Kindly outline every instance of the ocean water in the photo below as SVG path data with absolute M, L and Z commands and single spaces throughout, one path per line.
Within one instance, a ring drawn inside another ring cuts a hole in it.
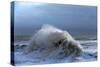
M 53 48 L 53 51 L 47 52 L 46 53 L 44 52 L 48 50 L 47 49 L 43 49 L 39 48 L 31 52 L 27 53 L 25 52 L 26 50 L 25 48 L 29 45 L 31 37 L 32 37 L 32 38 L 36 35 L 33 35 L 33 37 L 31 36 L 26 36 L 22 35 L 24 36 L 15 36 L 14 47 L 15 51 L 14 52 L 14 58 L 13 60 L 15 61 L 15 65 L 22 65 L 37 64 L 49 64 L 60 63 L 64 63 L 79 62 L 83 62 L 96 61 L 97 59 L 97 42 L 96 38 L 93 37 L 95 36 L 89 36 L 91 37 L 84 35 L 85 37 L 82 36 L 78 37 L 80 39 L 76 40 L 79 41 L 81 46 L 83 47 L 83 51 L 81 52 L 80 56 L 77 56 L 76 58 L 76 56 L 72 54 L 67 56 L 66 54 L 65 56 L 65 54 L 61 46 L 60 46 L 57 48 Z M 37 33 L 34 34 L 39 34 L 37 36 L 37 37 L 41 37 L 41 39 L 45 39 L 46 36 L 51 34 L 52 30 L 54 33 L 55 31 L 59 33 L 58 31 L 64 31 L 62 30 L 57 28 L 50 25 L 45 25 L 47 26 L 43 26 L 40 30 L 37 30 Z M 44 35 L 43 36 L 42 38 L 40 34 Z M 76 39 L 77 37 L 72 37 Z M 42 40 L 37 40 L 40 41 Z M 47 42 L 46 44 L 48 44 Z M 50 49 L 52 49 L 51 47 Z
M 84 50 L 82 54 L 78 57 L 69 56 L 65 56 L 63 52 L 62 54 L 62 50 L 60 48 L 51 53 L 50 54 L 50 55 L 44 58 L 44 56 L 41 52 L 41 50 L 37 50 L 32 52 L 28 54 L 25 54 L 23 51 L 25 50 L 21 47 L 22 48 L 18 48 L 18 46 L 22 46 L 23 44 L 27 46 L 28 44 L 28 42 L 26 41 L 16 42 L 14 45 L 16 46 L 17 44 L 17 47 L 15 47 L 15 51 L 14 56 L 15 54 L 14 62 L 15 60 L 15 65 L 22 65 L 37 64 L 50 64 L 54 63 L 52 64 L 57 63 L 62 63 L 77 62 L 83 62 L 96 61 L 97 59 L 97 40 L 79 40 L 79 41 L 82 46 Z

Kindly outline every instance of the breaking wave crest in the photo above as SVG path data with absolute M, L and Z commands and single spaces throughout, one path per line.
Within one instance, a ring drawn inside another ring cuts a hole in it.
M 43 48 L 42 48 L 35 50 L 32 52 L 26 54 L 25 52 L 24 54 L 25 49 L 24 48 L 28 46 L 30 41 L 20 41 L 22 42 L 18 42 L 14 44 L 15 46 L 15 58 L 14 60 L 16 65 L 20 65 L 31 64 L 44 64 L 48 63 L 46 64 L 54 63 L 58 63 L 73 62 L 88 61 L 92 61 L 97 59 L 97 46 L 96 48 L 97 42 L 95 41 L 80 41 L 79 40 L 80 44 L 84 44 L 82 46 L 84 50 L 82 54 L 80 56 L 76 57 L 72 56 L 74 55 L 66 56 L 61 46 L 58 47 L 60 48 L 55 48 L 51 49 L 55 51 L 50 52 L 49 55 L 44 55 L 46 50 Z M 52 29 L 52 32 L 57 32 L 55 31 L 59 32 L 63 32 L 62 30 L 55 27 L 51 25 L 46 24 L 42 26 L 41 30 L 38 31 L 43 31 L 47 33 L 48 34 L 44 34 L 46 35 L 52 33 L 50 32 Z M 40 36 L 41 38 L 45 36 Z M 92 54 L 91 51 L 94 51 Z M 45 33 L 41 33 L 39 34 L 43 34 Z M 46 30 L 48 31 L 45 31 Z M 89 43 L 86 43 L 87 42 Z

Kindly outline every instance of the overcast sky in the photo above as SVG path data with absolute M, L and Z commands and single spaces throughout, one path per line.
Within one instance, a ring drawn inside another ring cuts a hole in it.
M 73 32 L 82 33 L 87 33 L 87 34 L 91 33 L 95 34 L 96 33 L 97 19 L 97 10 L 96 6 L 87 6 L 71 5 L 55 4 L 41 3 L 25 2 L 15 2 L 14 7 L 14 20 L 15 32 L 19 33 L 24 32 L 22 33 L 28 32 L 26 33 L 34 31 L 36 29 L 40 28 L 40 26 L 42 26 L 44 24 L 50 24 L 62 29 L 70 31 L 73 33 Z

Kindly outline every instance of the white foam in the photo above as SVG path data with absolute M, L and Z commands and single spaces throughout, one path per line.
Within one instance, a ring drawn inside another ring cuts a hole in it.
M 60 63 L 64 62 L 62 63 L 69 62 L 74 62 L 85 61 L 89 61 L 96 60 L 97 59 L 96 55 L 97 57 L 96 52 L 97 54 L 97 42 L 93 40 L 90 41 L 88 40 L 84 41 L 78 41 L 82 44 L 85 44 L 83 45 L 82 45 L 84 50 L 82 54 L 78 57 L 74 57 L 73 55 L 67 56 L 65 54 L 61 46 L 60 46 L 57 48 L 49 48 L 53 50 L 48 52 L 48 50 L 43 48 L 40 48 L 37 50 L 35 50 L 31 52 L 27 53 L 23 53 L 23 51 L 25 51 L 24 49 L 20 50 L 21 48 L 20 49 L 16 48 L 20 51 L 16 51 L 15 54 L 15 64 L 19 64 L 17 65 L 22 64 L 40 64 L 44 63 L 42 64 L 51 63 Z M 54 32 L 65 32 L 69 35 L 66 36 L 71 37 L 71 35 L 66 31 L 64 31 L 53 26 L 46 24 L 47 25 L 43 25 L 41 29 L 35 34 L 29 42 L 23 42 L 23 41 L 16 44 L 22 45 L 23 44 L 25 45 L 26 43 L 27 47 L 30 43 L 31 41 L 32 43 L 34 38 L 39 40 L 36 41 L 42 45 L 40 46 L 43 47 L 45 46 L 45 45 L 41 44 L 42 42 L 39 41 L 48 42 L 44 39 L 46 39 L 45 37 Z M 91 54 L 91 51 L 95 51 L 93 52 Z M 46 42 L 46 45 L 47 46 L 48 45 Z
M 94 42 L 95 43 L 97 42 L 95 41 L 90 40 L 89 42 L 89 40 L 85 42 L 87 42 L 91 45 L 89 46 L 84 42 L 86 41 L 81 41 L 79 42 L 85 43 L 85 46 L 89 48 L 88 49 L 84 49 L 84 52 L 86 53 L 84 53 L 80 56 L 73 59 L 73 57 L 68 57 L 64 56 L 63 52 L 62 54 L 59 54 L 60 51 L 61 53 L 61 49 L 60 47 L 58 51 L 56 50 L 55 52 L 51 53 L 52 54 L 48 57 L 45 57 L 45 59 L 42 58 L 43 54 L 42 56 L 41 53 L 38 49 L 38 51 L 35 51 L 29 54 L 23 54 L 20 50 L 19 52 L 15 52 L 15 61 L 16 65 L 20 65 L 35 64 L 39 64 L 54 63 L 60 63 L 71 62 L 75 62 L 90 61 L 94 61 L 98 58 L 94 57 L 97 56 L 97 49 L 96 45 L 94 46 Z M 94 48 L 90 48 L 90 46 L 93 47 L 96 47 Z M 55 58 L 50 58 L 53 57 Z

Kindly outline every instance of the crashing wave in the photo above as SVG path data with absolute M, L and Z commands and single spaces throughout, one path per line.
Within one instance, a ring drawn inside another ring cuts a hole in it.
M 15 63 L 18 64 L 35 64 L 50 63 L 57 63 L 68 62 L 81 61 L 92 60 L 96 60 L 97 56 L 97 52 L 91 53 L 90 49 L 88 49 L 90 52 L 84 50 L 86 50 L 86 47 L 83 51 L 84 46 L 88 47 L 85 42 L 86 41 L 82 41 L 82 45 L 83 43 L 82 47 L 79 42 L 74 39 L 67 31 L 64 31 L 53 26 L 49 25 L 45 24 L 47 25 L 43 25 L 40 30 L 39 30 L 34 34 L 30 40 L 24 43 L 23 42 L 19 43 L 16 43 L 18 44 L 14 47 L 19 51 L 15 52 Z M 51 43 L 52 41 L 48 42 L 50 39 L 47 38 L 50 37 L 48 38 L 54 38 L 53 41 L 56 41 L 58 42 L 56 43 Z M 92 45 L 92 41 L 90 42 L 89 40 L 88 43 L 89 44 L 93 46 L 94 48 L 95 46 L 94 44 Z M 55 38 L 56 36 L 57 35 L 59 35 L 57 39 L 57 41 Z M 64 33 L 63 36 L 58 34 L 59 32 L 60 34 Z M 63 38 L 59 38 L 60 35 Z M 52 36 L 51 34 L 54 34 L 53 37 Z M 97 43 L 95 42 L 93 42 L 93 43 Z M 96 49 L 95 47 L 94 49 L 92 50 Z M 64 38 L 66 39 L 61 39 Z M 55 36 L 55 32 L 56 34 Z M 60 40 L 62 41 L 59 41 Z

